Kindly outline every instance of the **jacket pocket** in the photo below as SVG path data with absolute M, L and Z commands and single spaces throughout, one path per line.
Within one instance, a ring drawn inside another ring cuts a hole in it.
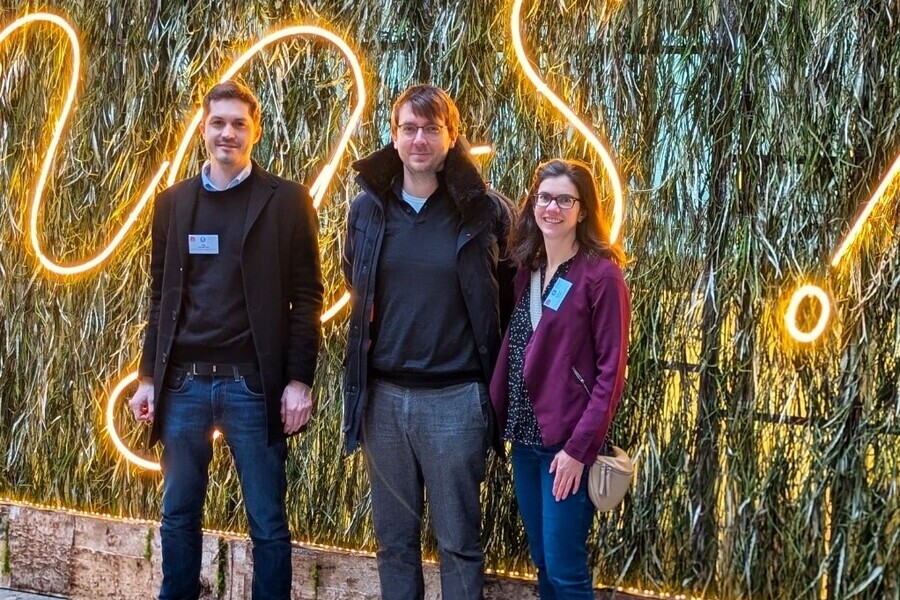
M 184 369 L 174 366 L 170 366 L 166 371 L 163 381 L 163 390 L 173 393 L 181 393 L 188 387 L 188 372 Z
M 572 365 L 571 370 L 573 374 L 576 378 L 588 396 L 589 397 L 592 395 L 588 387 L 584 378 L 583 377 L 574 365 Z
M 256 396 L 260 397 L 264 396 L 264 390 L 260 373 L 255 373 L 241 377 L 240 383 L 243 390 L 252 396 Z

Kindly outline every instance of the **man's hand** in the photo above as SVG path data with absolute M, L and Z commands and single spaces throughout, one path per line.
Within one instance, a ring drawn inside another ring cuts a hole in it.
M 281 417 L 284 433 L 289 434 L 295 433 L 310 420 L 312 412 L 312 400 L 310 387 L 304 383 L 292 379 L 286 387 L 281 398 Z
M 133 413 L 136 420 L 140 422 L 152 423 L 154 416 L 154 384 L 152 379 L 142 379 L 136 392 L 129 401 L 129 406 Z
M 564 450 L 560 450 L 555 456 L 548 471 L 555 474 L 552 492 L 556 501 L 565 500 L 571 492 L 573 494 L 578 491 L 584 468 L 584 464 L 569 456 Z

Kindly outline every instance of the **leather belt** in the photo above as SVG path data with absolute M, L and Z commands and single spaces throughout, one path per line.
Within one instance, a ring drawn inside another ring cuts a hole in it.
M 173 366 L 184 370 L 190 374 L 196 376 L 227 377 L 239 378 L 238 377 L 256 374 L 259 370 L 257 365 L 250 363 L 219 363 L 194 362 L 190 363 L 175 363 Z

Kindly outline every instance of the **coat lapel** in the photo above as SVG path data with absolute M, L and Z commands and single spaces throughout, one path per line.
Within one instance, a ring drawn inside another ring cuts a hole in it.
M 180 262 L 182 267 L 186 267 L 188 263 L 188 236 L 190 235 L 193 224 L 195 211 L 201 184 L 201 179 L 198 175 L 190 181 L 184 195 L 175 202 L 175 215 L 177 227 L 177 242 L 179 250 Z
M 267 172 L 254 163 L 253 172 L 253 182 L 251 190 L 243 236 L 244 241 L 250 230 L 265 206 L 274 193 L 277 183 L 269 176 Z

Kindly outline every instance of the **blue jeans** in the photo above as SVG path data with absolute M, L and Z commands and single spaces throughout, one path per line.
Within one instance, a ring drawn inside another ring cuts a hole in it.
M 169 367 L 163 389 L 164 401 L 161 414 L 161 425 L 163 489 L 161 535 L 163 577 L 159 600 L 193 600 L 198 598 L 202 537 L 201 526 L 208 479 L 208 468 L 212 455 L 213 431 L 218 428 L 231 451 L 241 485 L 253 546 L 254 571 L 252 585 L 252 600 L 289 600 L 291 584 L 291 547 L 285 507 L 286 485 L 285 463 L 287 451 L 283 440 L 271 446 L 267 445 L 266 409 L 259 376 L 236 377 L 214 377 L 194 376 L 179 368 Z
M 558 503 L 552 493 L 554 475 L 549 472 L 551 461 L 563 446 L 543 447 L 513 443 L 511 455 L 516 496 L 528 539 L 531 557 L 537 569 L 539 594 L 542 600 L 593 600 L 592 577 L 588 564 L 587 539 L 596 511 L 587 493 L 587 467 L 585 469 L 577 492 Z
M 370 386 L 362 424 L 362 446 L 370 479 L 374 528 L 378 543 L 377 560 L 383 600 L 418 600 L 424 598 L 421 550 L 421 539 L 424 497 L 426 491 L 439 548 L 442 597 L 448 600 L 479 600 L 483 597 L 484 559 L 480 541 L 480 485 L 484 478 L 487 443 L 488 400 L 486 386 L 480 383 L 466 383 L 439 388 L 408 388 L 375 380 Z

